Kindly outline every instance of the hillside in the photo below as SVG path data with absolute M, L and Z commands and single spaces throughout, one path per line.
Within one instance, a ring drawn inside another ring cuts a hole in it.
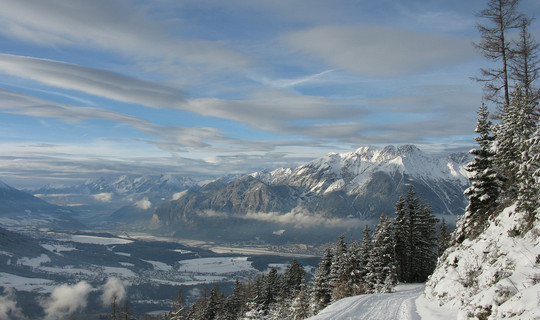
M 523 218 L 523 213 L 515 211 L 515 205 L 506 209 L 490 222 L 489 227 L 475 240 L 467 240 L 448 249 L 440 259 L 438 266 L 426 285 L 425 295 L 426 299 L 446 308 L 451 308 L 459 311 L 458 318 L 476 317 L 480 319 L 540 319 L 540 223 L 537 217 L 532 229 L 521 235 L 519 231 Z
M 75 218 L 76 213 L 70 209 L 58 206 L 47 202 L 28 193 L 21 191 L 6 184 L 0 181 L 0 224 L 3 226 L 17 227 L 22 226 L 28 227 L 29 226 L 66 229 L 83 229 L 87 228 Z

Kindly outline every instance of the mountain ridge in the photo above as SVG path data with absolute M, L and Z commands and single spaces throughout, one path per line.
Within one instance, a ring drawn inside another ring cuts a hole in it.
M 333 153 L 294 168 L 279 168 L 271 171 L 267 170 L 252 173 L 231 181 L 217 180 L 204 186 L 200 189 L 188 191 L 177 199 L 163 204 L 156 209 L 153 218 L 154 226 L 158 228 L 163 227 L 169 232 L 205 226 L 215 222 L 208 219 L 220 219 L 223 225 L 234 220 L 243 225 L 249 220 L 272 222 L 274 228 L 285 225 L 296 230 L 303 227 L 300 223 L 306 219 L 326 221 L 340 219 L 344 222 L 348 219 L 359 221 L 377 220 L 381 213 L 393 215 L 395 202 L 411 185 L 429 203 L 437 214 L 449 214 L 456 215 L 464 210 L 466 202 L 463 192 L 469 184 L 464 168 L 470 158 L 461 154 L 443 157 L 430 155 L 411 145 L 397 146 L 388 146 L 382 149 L 374 147 L 362 147 L 348 153 Z M 351 224 L 341 223 L 345 226 Z

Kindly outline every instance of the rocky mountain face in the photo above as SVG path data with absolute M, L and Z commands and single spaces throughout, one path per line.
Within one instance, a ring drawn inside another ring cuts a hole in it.
M 363 147 L 349 153 L 333 153 L 295 168 L 256 172 L 229 182 L 218 180 L 199 189 L 187 192 L 176 200 L 161 205 L 154 214 L 154 224 L 171 228 L 208 223 L 208 217 L 212 217 L 260 220 L 275 223 L 292 223 L 297 229 L 305 218 L 330 219 L 348 219 L 364 220 L 377 219 L 381 213 L 391 215 L 394 211 L 394 206 L 400 195 L 404 194 L 410 185 L 433 207 L 435 214 L 460 214 L 464 209 L 467 203 L 462 191 L 469 185 L 464 167 L 470 160 L 468 154 L 464 153 L 440 157 L 430 155 L 411 145 L 397 147 L 389 146 L 383 149 L 372 147 Z
M 85 226 L 73 217 L 77 214 L 72 210 L 54 205 L 25 192 L 21 191 L 6 184 L 0 181 L 0 224 L 4 226 L 18 227 L 29 226 L 68 229 L 81 229 Z

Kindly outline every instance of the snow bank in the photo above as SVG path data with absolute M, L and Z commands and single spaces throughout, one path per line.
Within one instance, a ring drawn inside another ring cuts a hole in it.
M 460 244 L 449 248 L 440 259 L 437 267 L 426 285 L 425 293 L 425 299 L 442 307 L 461 311 L 457 313 L 456 319 L 480 318 L 485 319 L 540 319 L 540 222 L 536 221 L 533 228 L 525 234 L 519 234 L 520 224 L 523 219 L 523 213 L 515 212 L 515 205 L 504 210 L 476 240 L 466 240 Z

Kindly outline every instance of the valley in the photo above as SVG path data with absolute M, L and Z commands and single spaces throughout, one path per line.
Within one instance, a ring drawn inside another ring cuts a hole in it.
M 212 251 L 214 244 L 189 241 L 185 244 L 180 240 L 158 240 L 150 236 L 140 235 L 132 238 L 120 237 L 106 233 L 78 232 L 63 232 L 32 230 L 21 230 L 17 233 L 1 229 L 2 233 L 2 249 L 0 253 L 0 287 L 13 288 L 17 293 L 19 304 L 28 318 L 38 317 L 42 314 L 43 306 L 41 301 L 48 296 L 61 284 L 73 285 L 84 281 L 91 285 L 93 290 L 87 298 L 88 306 L 85 310 L 93 310 L 94 316 L 110 313 L 110 303 L 103 303 L 99 298 L 102 286 L 111 278 L 118 279 L 126 291 L 125 296 L 130 300 L 132 311 L 138 314 L 169 311 L 173 299 L 181 287 L 187 303 L 194 302 L 205 289 L 218 284 L 223 292 L 230 292 L 235 281 L 243 281 L 267 269 L 271 266 L 283 268 L 294 255 L 271 251 L 271 248 L 253 247 L 243 250 L 239 247 L 233 248 L 218 247 L 220 254 Z M 309 270 L 316 265 L 318 257 L 304 255 L 295 257 Z M 25 246 L 7 245 L 7 241 L 17 241 Z
M 326 249 L 341 235 L 352 240 L 360 240 L 364 227 L 376 225 L 382 213 L 393 217 L 395 201 L 411 186 L 418 190 L 437 215 L 452 224 L 466 202 L 462 193 L 468 182 L 464 168 L 469 157 L 461 153 L 442 156 L 426 154 L 413 145 L 399 147 L 389 146 L 385 148 L 363 147 L 348 153 L 333 153 L 297 167 L 265 170 L 244 175 L 228 176 L 213 179 L 176 176 L 169 174 L 154 176 L 121 175 L 95 179 L 73 186 L 49 185 L 31 189 L 19 190 L 3 183 L 0 189 L 0 218 L 2 239 L 0 250 L 0 287 L 10 288 L 21 309 L 28 318 L 42 317 L 58 290 L 86 290 L 76 302 L 78 319 L 95 319 L 110 313 L 112 297 L 106 294 L 111 282 L 116 284 L 116 294 L 130 300 L 130 308 L 134 314 L 160 314 L 170 310 L 174 298 L 180 289 L 187 305 L 191 304 L 217 284 L 224 294 L 230 294 L 236 281 L 243 282 L 274 268 L 284 273 L 289 262 L 294 258 L 303 265 L 309 281 Z

